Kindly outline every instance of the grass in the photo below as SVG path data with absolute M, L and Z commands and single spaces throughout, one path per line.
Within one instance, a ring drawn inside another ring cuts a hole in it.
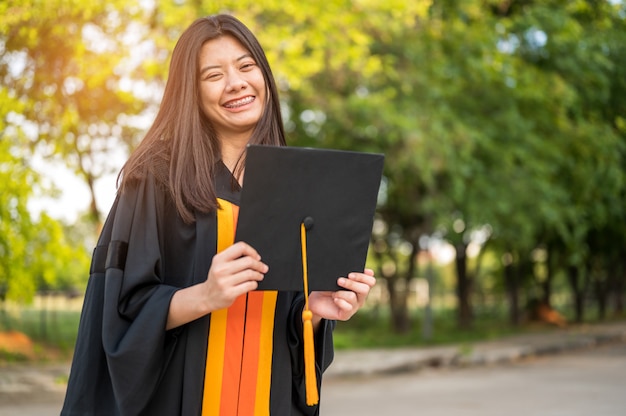
M 393 331 L 390 324 L 391 320 L 387 312 L 368 310 L 362 310 L 346 322 L 338 322 L 334 335 L 336 349 L 374 348 L 425 347 L 439 345 L 468 345 L 476 342 L 493 340 L 513 335 L 551 331 L 557 328 L 547 323 L 531 322 L 514 326 L 509 323 L 507 312 L 504 308 L 478 308 L 474 310 L 475 317 L 471 329 L 463 330 L 458 328 L 455 309 L 439 309 L 433 312 L 433 319 L 431 335 L 430 339 L 425 339 L 423 332 L 423 316 L 420 311 L 413 311 L 410 317 L 412 325 L 409 331 L 404 334 L 399 334 Z M 594 311 L 589 310 L 584 324 L 590 325 L 615 321 L 625 321 L 626 313 L 599 321 Z
M 551 330 L 551 326 L 539 324 L 515 326 L 510 325 L 503 309 L 476 309 L 474 322 L 471 330 L 459 330 L 456 321 L 456 313 L 454 309 L 436 309 L 433 313 L 432 335 L 429 340 L 424 338 L 422 328 L 423 317 L 420 311 L 413 311 L 411 315 L 411 329 L 404 334 L 395 333 L 391 327 L 387 308 L 363 309 L 350 320 L 346 322 L 338 322 L 334 337 L 336 349 L 420 347 L 451 344 L 460 345 L 470 345 L 475 342 L 494 339 L 516 334 Z M 26 335 L 32 342 L 31 351 L 3 349 L 0 344 L 0 362 L 16 362 L 30 360 L 50 361 L 70 358 L 76 339 L 80 313 L 79 309 L 64 310 L 58 308 L 47 311 L 34 307 L 14 307 L 8 311 L 0 309 L 0 333 L 8 331 L 17 331 Z M 587 323 L 592 324 L 597 322 L 591 319 Z M 616 317 L 623 320 L 626 316 Z
M 432 339 L 424 340 L 422 336 L 421 317 L 415 312 L 412 317 L 413 327 L 407 334 L 397 334 L 391 329 L 389 315 L 383 311 L 362 310 L 348 322 L 338 322 L 334 337 L 336 349 L 365 348 L 393 348 L 397 347 L 438 345 L 450 343 L 462 343 L 494 338 L 520 331 L 511 328 L 504 323 L 494 318 L 482 319 L 478 321 L 472 330 L 461 331 L 456 328 L 454 311 L 442 310 L 436 312 L 433 325 Z M 37 358 L 47 360 L 57 357 L 62 359 L 70 356 L 74 347 L 80 314 L 78 310 L 67 311 L 61 310 L 54 310 L 44 313 L 41 309 L 25 307 L 13 309 L 11 314 L 0 315 L 0 332 L 10 330 L 21 331 L 34 342 Z M 0 361 L 20 361 L 27 360 L 29 356 L 13 351 L 0 351 Z
M 32 358 L 20 352 L 11 351 L 0 347 L 0 363 L 9 363 L 26 362 L 31 360 Z
M 528 331 L 527 327 L 512 327 L 504 319 L 492 318 L 483 318 L 475 322 L 471 330 L 459 330 L 454 314 L 449 311 L 440 311 L 433 319 L 431 337 L 427 340 L 423 334 L 423 317 L 416 313 L 411 316 L 412 327 L 406 334 L 399 334 L 393 331 L 388 314 L 362 310 L 349 321 L 345 322 L 338 322 L 334 337 L 336 349 L 365 348 L 394 348 L 410 346 L 426 346 L 452 344 L 460 344 L 499 338 L 505 336 Z
M 12 308 L 9 313 L 5 310 L 0 311 L 0 332 L 17 332 L 25 335 L 30 342 L 26 344 L 22 343 L 14 348 L 0 348 L 0 361 L 9 362 L 32 360 L 39 360 L 43 361 L 65 359 L 71 356 L 76 340 L 80 312 L 76 311 L 54 310 L 43 310 L 30 307 Z

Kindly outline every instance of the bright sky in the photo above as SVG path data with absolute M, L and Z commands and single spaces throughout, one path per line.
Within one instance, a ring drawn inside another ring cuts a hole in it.
M 40 158 L 35 158 L 32 162 L 33 167 L 47 178 L 62 193 L 58 198 L 43 197 L 31 198 L 28 206 L 32 213 L 37 215 L 42 211 L 47 212 L 51 217 L 73 223 L 78 215 L 86 211 L 90 203 L 91 199 L 87 185 L 67 168 L 60 163 L 53 163 L 45 161 Z M 103 215 L 107 214 L 115 198 L 117 174 L 112 174 L 99 179 L 95 184 L 98 207 Z

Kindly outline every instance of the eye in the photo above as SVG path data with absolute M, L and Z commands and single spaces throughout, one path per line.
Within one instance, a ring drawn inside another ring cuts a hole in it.
M 220 79 L 221 79 L 222 75 L 221 73 L 210 73 L 205 75 L 204 80 L 212 81 L 216 81 Z
M 247 63 L 243 63 L 240 69 L 243 71 L 248 71 L 250 70 L 256 66 L 256 63 L 254 62 L 245 62 Z

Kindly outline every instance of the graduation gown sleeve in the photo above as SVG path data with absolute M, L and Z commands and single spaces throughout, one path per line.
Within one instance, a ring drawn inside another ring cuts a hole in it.
M 108 268 L 105 276 L 102 338 L 112 382 L 113 392 L 122 414 L 137 414 L 143 409 L 158 385 L 169 360 L 172 348 L 165 330 L 171 298 L 178 288 L 164 283 L 161 276 L 161 238 L 157 222 L 158 210 L 165 208 L 163 191 L 158 188 L 154 180 L 140 182 L 135 192 L 126 192 L 121 195 L 113 225 L 111 238 L 113 242 L 128 242 L 124 270 Z
M 171 297 L 179 288 L 162 282 L 161 243 L 160 228 L 157 223 L 160 210 L 166 209 L 165 194 L 151 176 L 118 196 L 108 217 L 93 257 L 90 279 L 88 284 L 68 387 L 62 415 L 138 415 L 152 398 L 171 356 L 176 338 L 165 330 Z

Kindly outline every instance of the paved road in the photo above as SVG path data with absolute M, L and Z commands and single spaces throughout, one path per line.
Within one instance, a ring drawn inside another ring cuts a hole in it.
M 69 369 L 69 364 L 52 364 L 39 367 L 28 365 L 12 365 L 8 367 L 0 367 L 0 416 L 58 416 L 62 405 L 65 389 L 65 382 Z
M 516 363 L 465 368 L 451 367 L 421 370 L 416 372 L 381 376 L 356 377 L 352 379 L 334 378 L 327 379 L 324 384 L 321 415 L 326 416 L 397 416 L 503 416 L 626 416 L 626 343 L 609 345 L 558 355 L 524 360 Z M 63 396 L 63 385 L 42 384 L 49 387 L 39 389 L 34 395 L 21 390 L 20 383 L 9 384 L 13 390 L 0 392 L 0 416 L 58 416 Z M 37 385 L 39 374 L 34 369 L 26 367 L 13 377 Z M 57 374 L 61 377 L 68 370 L 63 366 L 47 368 L 47 374 Z M 0 379 L 4 376 L 0 367 Z
M 346 380 L 338 379 L 327 380 L 324 385 L 321 415 L 326 416 L 340 416 L 353 415 L 366 416 L 395 415 L 452 416 L 620 416 L 626 415 L 626 344 L 616 344 L 559 355 L 525 360 L 519 363 L 487 367 L 432 369 L 411 373 Z

